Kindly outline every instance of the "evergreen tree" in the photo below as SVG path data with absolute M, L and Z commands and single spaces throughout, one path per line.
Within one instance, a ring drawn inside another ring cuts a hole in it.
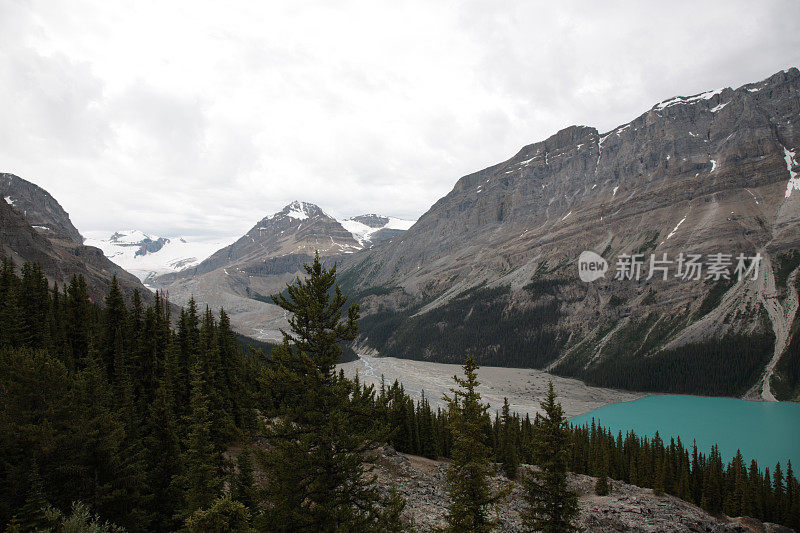
M 340 343 L 354 339 L 358 328 L 358 306 L 354 305 L 342 316 L 346 300 L 336 283 L 336 266 L 326 270 L 317 253 L 312 264 L 304 266 L 308 277 L 287 286 L 286 293 L 273 297 L 275 303 L 290 313 L 290 331 L 282 331 L 285 341 L 272 351 L 265 382 L 273 394 L 270 404 L 274 416 L 264 431 L 271 448 L 258 454 L 258 462 L 267 475 L 266 504 L 262 527 L 272 531 L 358 531 L 385 530 L 388 526 L 380 507 L 380 497 L 371 482 L 373 478 L 365 461 L 365 453 L 373 447 L 378 435 L 375 431 L 374 411 L 363 412 L 359 405 L 350 402 L 355 390 L 352 382 L 336 375 L 335 366 L 342 353 Z M 370 421 L 369 431 L 360 430 Z
M 712 446 L 711 452 L 708 459 L 708 466 L 704 469 L 702 490 L 701 507 L 713 514 L 719 514 L 722 510 L 723 503 L 722 488 L 722 480 L 723 474 L 721 457 L 717 446 Z
M 527 530 L 551 533 L 571 532 L 576 530 L 573 521 L 578 516 L 577 496 L 567 488 L 567 462 L 569 456 L 567 422 L 560 404 L 556 402 L 556 395 L 552 382 L 549 382 L 547 395 L 540 405 L 545 414 L 536 425 L 534 459 L 540 470 L 529 471 L 523 479 L 525 495 L 529 508 L 522 513 L 523 523 Z
M 659 496 L 664 495 L 665 489 L 665 466 L 663 461 L 658 461 L 656 468 L 655 480 L 653 486 L 653 491 L 654 495 Z
M 609 472 L 609 461 L 608 454 L 604 453 L 602 463 L 600 474 L 595 485 L 595 493 L 600 496 L 608 495 L 611 491 L 611 485 L 608 478 Z
M 85 279 L 81 276 L 73 276 L 67 289 L 65 305 L 66 309 L 65 322 L 66 340 L 68 353 L 66 357 L 69 368 L 84 368 L 88 363 L 89 352 L 91 345 L 91 337 L 93 320 L 92 313 L 92 305 L 89 299 Z
M 208 398 L 206 392 L 206 383 L 202 365 L 198 361 L 194 366 L 192 377 L 191 404 L 188 425 L 188 435 L 184 457 L 184 473 L 180 480 L 185 496 L 185 504 L 181 514 L 186 518 L 199 509 L 208 508 L 221 493 L 223 483 L 221 454 L 217 450 L 212 439 L 212 424 Z
M 785 503 L 784 498 L 784 480 L 781 466 L 778 461 L 773 472 L 773 478 L 772 489 L 774 505 L 773 519 L 775 522 L 782 523 L 784 518 L 784 507 Z
M 126 375 L 128 371 L 126 356 L 125 336 L 127 325 L 127 309 L 115 275 L 114 274 L 105 303 L 105 307 L 103 311 L 103 340 L 101 357 L 110 380 L 114 382 Z
M 45 515 L 45 510 L 48 505 L 44 494 L 42 482 L 40 475 L 37 461 L 34 459 L 30 468 L 30 481 L 25 503 L 19 511 L 17 525 L 22 531 L 37 531 L 47 528 L 48 521 Z
M 233 499 L 243 504 L 248 510 L 252 516 L 257 513 L 258 501 L 257 491 L 254 480 L 254 473 L 252 457 L 249 451 L 246 449 L 241 451 L 237 457 L 237 465 L 238 471 L 234 481 L 232 493 Z
M 186 521 L 186 530 L 190 533 L 248 533 L 254 530 L 249 526 L 250 514 L 246 507 L 240 502 L 231 499 L 230 495 L 226 494 L 217 499 L 206 509 L 200 509 L 194 512 Z
M 507 495 L 510 487 L 493 494 L 488 484 L 490 449 L 487 445 L 483 429 L 488 422 L 488 405 L 482 403 L 480 394 L 477 390 L 477 366 L 472 358 L 468 356 L 463 367 L 465 378 L 453 377 L 459 388 L 451 389 L 452 396 L 444 396 L 449 406 L 449 421 L 453 439 L 451 452 L 452 461 L 447 472 L 448 489 L 451 501 L 447 515 L 449 530 L 456 532 L 480 532 L 491 531 L 497 524 L 488 516 L 488 508 Z
M 0 347 L 17 347 L 22 346 L 22 341 L 24 328 L 19 306 L 19 290 L 20 280 L 15 274 L 15 266 L 13 260 L 3 257 L 0 269 L 0 322 L 3 326 L 0 330 Z
M 176 418 L 173 403 L 172 386 L 169 373 L 165 373 L 155 395 L 154 401 L 149 408 L 145 441 L 150 487 L 153 494 L 152 507 L 155 522 L 152 528 L 159 531 L 173 530 L 177 525 L 175 516 L 183 505 L 183 491 L 181 486 L 182 460 L 178 431 L 179 424 Z
M 517 476 L 517 470 L 519 466 L 519 461 L 517 449 L 517 444 L 515 441 L 515 430 L 518 425 L 511 415 L 508 398 L 504 398 L 504 404 L 502 410 L 501 457 L 502 467 L 504 472 L 509 479 L 515 479 Z

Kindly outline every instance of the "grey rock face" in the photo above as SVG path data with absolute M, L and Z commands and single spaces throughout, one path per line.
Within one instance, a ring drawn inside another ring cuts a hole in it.
M 138 249 L 135 254 L 136 256 L 145 255 L 149 253 L 155 253 L 162 249 L 165 244 L 169 243 L 169 239 L 162 237 L 157 238 L 159 239 L 153 240 L 148 238 L 143 240 L 140 244 Z

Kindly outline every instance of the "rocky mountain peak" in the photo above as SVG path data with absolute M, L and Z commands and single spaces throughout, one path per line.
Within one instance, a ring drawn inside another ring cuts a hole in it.
M 151 236 L 139 230 L 125 230 L 115 232 L 108 238 L 108 242 L 119 247 L 136 247 L 135 256 L 145 255 L 149 253 L 155 253 L 162 249 L 166 244 L 170 243 L 170 239 L 163 237 Z

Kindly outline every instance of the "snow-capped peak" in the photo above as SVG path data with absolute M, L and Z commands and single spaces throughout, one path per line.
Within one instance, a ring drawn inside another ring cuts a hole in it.
M 654 106 L 654 110 L 661 110 L 674 105 L 690 103 L 701 100 L 708 100 L 717 95 L 721 94 L 724 89 L 717 89 L 715 90 L 708 91 L 695 95 L 686 97 L 684 96 L 677 96 L 666 100 Z
M 309 215 L 306 206 L 305 202 L 295 201 L 289 205 L 289 211 L 285 214 L 290 217 L 300 220 L 307 219 Z
M 330 218 L 329 216 L 316 205 L 312 203 L 295 200 L 286 206 L 280 211 L 266 218 L 270 219 L 289 217 L 298 220 L 304 220 L 317 215 L 321 215 Z

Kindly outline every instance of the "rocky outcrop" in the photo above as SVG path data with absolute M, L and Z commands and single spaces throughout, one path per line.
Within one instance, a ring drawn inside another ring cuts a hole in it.
M 612 492 L 607 496 L 597 496 L 594 492 L 595 478 L 583 475 L 569 474 L 569 486 L 579 494 L 580 515 L 577 524 L 581 531 L 600 533 L 625 532 L 656 533 L 712 532 L 717 533 L 750 532 L 791 533 L 789 529 L 771 524 L 766 524 L 751 518 L 736 519 L 712 516 L 695 506 L 669 495 L 655 496 L 650 490 L 611 480 Z M 448 463 L 399 453 L 387 446 L 380 451 L 375 471 L 379 487 L 387 496 L 393 488 L 406 499 L 405 519 L 416 526 L 418 531 L 431 531 L 445 525 L 445 514 L 449 502 L 445 474 Z M 518 482 L 508 498 L 499 505 L 494 516 L 499 522 L 499 532 L 523 532 L 519 513 L 526 507 Z M 499 474 L 489 480 L 494 489 L 506 485 L 509 481 Z
M 641 333 L 642 355 L 736 332 L 771 334 L 770 321 L 760 302 L 775 298 L 762 283 L 739 283 L 722 289 L 705 280 L 687 281 L 675 278 L 675 263 L 666 281 L 647 278 L 647 264 L 639 281 L 613 281 L 615 262 L 621 254 L 666 255 L 674 261 L 680 253 L 764 255 L 792 271 L 799 266 L 785 257 L 800 246 L 800 182 L 797 177 L 800 143 L 800 72 L 793 68 L 756 83 L 663 101 L 632 121 L 603 134 L 588 126 L 569 126 L 545 140 L 524 147 L 510 159 L 464 177 L 408 231 L 380 247 L 349 257 L 344 267 L 351 292 L 359 294 L 365 314 L 385 314 L 387 309 L 406 310 L 406 316 L 393 319 L 392 330 L 400 332 L 410 319 L 451 304 L 476 288 L 509 287 L 512 294 L 504 297 L 489 320 L 506 319 L 522 310 L 549 305 L 555 294 L 537 294 L 530 283 L 557 282 L 557 323 L 551 327 L 560 348 L 547 365 L 556 366 L 555 356 L 569 361 L 572 374 L 579 375 L 590 365 L 611 356 L 608 335 L 629 323 Z M 595 251 L 611 263 L 607 277 L 586 285 L 577 278 L 577 259 L 583 250 Z M 430 345 L 415 348 L 416 357 L 446 362 L 445 355 Z M 371 344 L 379 350 L 403 340 L 390 335 L 387 340 Z M 366 338 L 373 323 L 384 330 L 387 320 L 367 322 Z M 488 354 L 491 346 L 475 346 L 475 355 Z M 456 324 L 443 324 L 442 333 Z

